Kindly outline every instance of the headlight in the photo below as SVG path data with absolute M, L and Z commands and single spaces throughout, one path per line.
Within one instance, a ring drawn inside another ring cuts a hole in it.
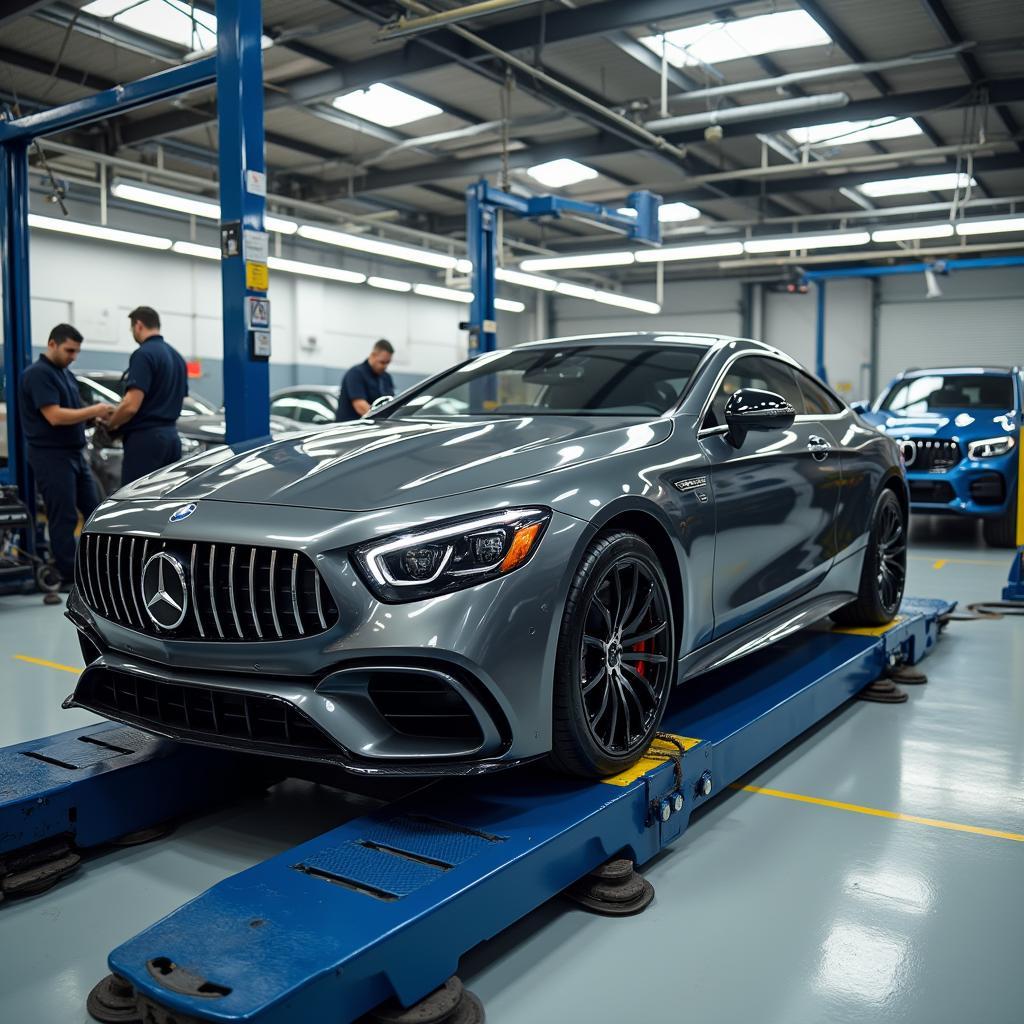
M 551 514 L 547 509 L 528 508 L 507 510 L 466 520 L 454 521 L 362 545 L 353 552 L 353 562 L 372 592 L 380 599 L 391 603 L 422 599 L 473 586 L 508 574 L 527 562 L 538 545 Z
M 1005 436 L 970 442 L 968 446 L 968 455 L 970 459 L 981 459 L 1003 455 L 1011 451 L 1015 443 L 1013 436 Z

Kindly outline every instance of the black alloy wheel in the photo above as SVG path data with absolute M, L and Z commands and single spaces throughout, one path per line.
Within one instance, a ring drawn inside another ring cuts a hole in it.
M 878 496 L 872 513 L 870 533 L 865 553 L 857 599 L 832 613 L 832 618 L 841 625 L 856 626 L 874 626 L 885 625 L 895 617 L 902 601 L 906 576 L 907 554 L 907 519 L 904 507 L 894 492 L 886 487 Z
M 632 766 L 649 746 L 659 726 L 675 675 L 675 632 L 667 584 L 654 551 L 640 537 L 626 532 L 598 538 L 587 552 L 571 588 L 560 638 L 555 700 L 555 737 L 552 761 L 563 771 L 592 777 L 611 774 Z

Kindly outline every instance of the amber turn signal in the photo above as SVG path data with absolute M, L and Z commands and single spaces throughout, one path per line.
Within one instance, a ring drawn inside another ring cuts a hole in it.
M 501 564 L 501 572 L 504 573 L 516 568 L 528 557 L 539 532 L 542 524 L 536 523 L 521 528 L 517 531 L 507 554 Z

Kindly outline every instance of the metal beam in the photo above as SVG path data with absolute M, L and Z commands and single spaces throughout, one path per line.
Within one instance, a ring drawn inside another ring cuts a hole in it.
M 626 31 L 611 32 L 606 36 L 607 40 L 632 59 L 660 78 L 662 74 L 662 61 L 654 52 Z M 669 86 L 683 93 L 698 88 L 700 83 L 669 63 L 666 63 L 666 76 Z
M 962 107 L 978 102 L 972 89 L 962 87 L 949 87 L 852 102 L 843 109 L 843 117 L 852 120 L 869 120 L 888 115 L 907 115 L 930 109 Z M 355 184 L 355 192 L 373 191 L 440 180 L 473 178 L 495 172 L 500 158 L 489 156 L 465 160 L 451 159 L 388 172 L 378 171 Z M 547 142 L 508 153 L 509 166 L 523 167 L 564 156 L 582 160 L 626 152 L 631 148 L 618 137 L 605 133 L 577 139 Z M 806 112 L 801 115 L 778 115 L 731 126 L 729 138 L 770 133 L 816 124 L 828 119 L 828 113 Z M 1024 100 L 1024 77 L 991 82 L 990 93 L 993 100 L 1009 102 Z M 703 138 L 703 130 L 689 130 L 667 136 L 675 144 L 697 142 Z M 316 199 L 327 199 L 341 184 L 327 182 Z M 343 185 L 348 195 L 348 178 Z
M 47 5 L 52 0 L 0 0 L 0 28 L 11 22 L 30 15 Z
M 180 64 L 188 48 L 166 42 L 161 39 L 138 32 L 115 21 L 89 14 L 63 3 L 51 3 L 34 11 L 35 17 L 63 28 L 70 28 L 89 37 L 110 43 L 171 65 Z
M 114 88 L 117 83 L 102 76 L 66 65 L 62 62 L 57 62 L 17 51 L 8 47 L 0 46 L 0 63 L 6 64 L 42 75 L 49 76 L 66 83 L 97 91 Z

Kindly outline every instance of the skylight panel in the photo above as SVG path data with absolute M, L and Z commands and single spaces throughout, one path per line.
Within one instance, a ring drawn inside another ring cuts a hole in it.
M 181 45 L 192 51 L 208 50 L 216 46 L 217 20 L 215 16 L 179 0 L 148 0 L 129 2 L 125 0 L 97 0 L 83 8 L 84 12 L 109 19 L 145 34 Z
M 867 196 L 876 197 L 924 193 L 936 191 L 949 191 L 977 186 L 977 182 L 965 173 L 942 173 L 904 178 L 870 181 L 857 186 L 858 190 Z
M 810 15 L 799 9 L 724 22 L 718 21 L 670 31 L 661 36 L 642 37 L 640 41 L 660 57 L 664 38 L 668 63 L 679 68 L 703 64 L 714 65 L 742 58 L 813 46 L 830 44 L 831 39 Z
M 701 214 L 700 210 L 683 202 L 674 202 L 659 206 L 659 222 L 664 223 L 675 223 L 687 221 L 699 218 Z M 617 213 L 627 216 L 636 216 L 636 211 L 631 208 L 618 208 Z
M 376 83 L 363 90 L 359 90 L 336 97 L 332 105 L 338 109 L 384 127 L 397 127 L 443 113 L 441 107 L 408 94 L 383 83 Z
M 561 158 L 530 167 L 526 172 L 535 180 L 550 188 L 562 188 L 598 177 L 598 173 L 595 169 L 569 158 Z
M 914 136 L 922 134 L 920 127 L 913 118 L 883 118 L 870 121 L 845 121 L 813 126 L 789 129 L 787 133 L 794 142 L 801 145 L 817 145 L 826 144 L 834 146 L 861 143 Z

